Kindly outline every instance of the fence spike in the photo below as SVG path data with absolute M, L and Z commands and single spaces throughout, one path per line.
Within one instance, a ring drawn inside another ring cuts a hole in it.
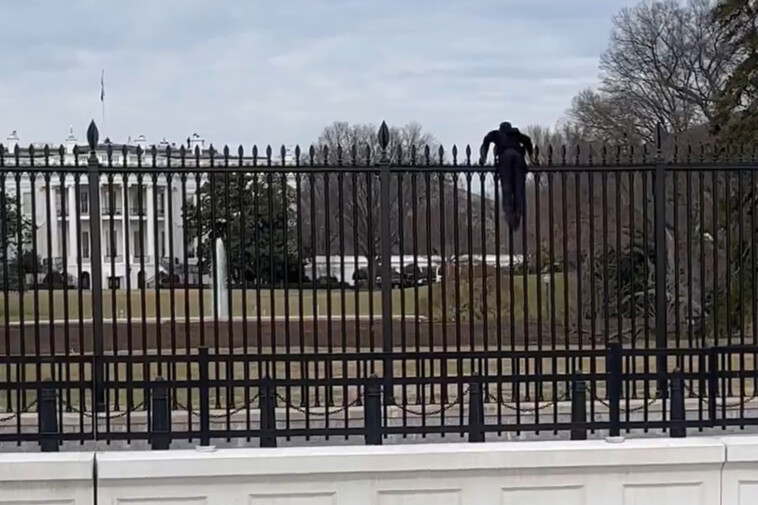
M 237 152 L 239 161 L 239 165 L 242 166 L 244 155 L 244 148 L 241 144 L 240 146 L 239 144 Z
M 562 144 L 561 147 L 561 165 L 566 167 L 567 163 L 567 149 L 568 151 L 566 144 Z
M 621 158 L 622 148 L 620 144 L 616 146 L 615 163 L 617 166 L 621 165 Z
M 266 160 L 268 165 L 270 165 L 272 160 L 272 148 L 270 144 L 268 144 L 266 150 Z
M 322 152 L 323 165 L 327 166 L 329 165 L 329 149 L 327 145 L 323 145 L 321 150 Z
M 61 144 L 58 149 L 58 153 L 60 160 L 60 164 L 62 165 L 64 164 L 65 156 L 65 147 Z M 0 161 L 2 158 L 3 148 L 1 144 L 0 145 Z
M 457 145 L 454 144 L 452 148 L 452 162 L 454 166 L 457 166 L 458 162 L 457 161 L 458 150 Z
M 410 162 L 412 166 L 415 166 L 416 164 L 417 152 L 417 148 L 415 144 L 411 144 L 410 149 Z
M 444 148 L 441 144 L 438 149 L 438 152 L 439 164 L 442 165 L 444 160 Z
M 378 132 L 378 138 L 379 144 L 382 149 L 386 149 L 388 147 L 390 139 L 390 132 L 388 127 L 385 121 L 382 121 L 381 125 Z
M 548 144 L 547 157 L 547 166 L 553 166 L 554 149 L 552 145 L 553 144 Z
M 341 144 L 337 143 L 337 161 L 339 166 L 343 166 L 343 152 Z
M 539 146 L 534 146 L 534 151 L 533 156 L 534 154 L 534 160 L 535 164 L 539 166 L 540 162 L 540 156 L 541 152 Z
M 402 149 L 402 145 L 398 144 L 396 151 L 397 153 L 397 163 L 398 165 L 402 165 L 403 163 L 403 159 L 402 155 L 403 153 Z
M 294 154 L 295 152 L 295 165 L 299 167 L 300 165 L 301 153 L 301 149 L 299 145 L 299 144 L 295 146 Z
M 575 165 L 579 165 L 580 163 L 581 147 L 578 143 L 575 147 Z
M 367 143 L 365 152 L 366 160 L 366 165 L 369 166 L 371 165 L 372 150 L 370 145 L 368 144 Z
M 427 144 L 424 149 L 425 164 L 428 166 L 431 162 L 431 157 L 430 146 Z
M 99 131 L 93 118 L 90 123 L 86 134 L 89 147 L 91 151 L 96 150 L 98 144 L 99 136 Z
M 351 153 L 350 155 L 351 157 L 351 163 L 355 165 L 358 161 L 357 148 L 357 144 L 353 143 L 350 149 Z
M 281 165 L 284 166 L 286 165 L 286 147 L 283 145 L 281 145 L 280 150 Z

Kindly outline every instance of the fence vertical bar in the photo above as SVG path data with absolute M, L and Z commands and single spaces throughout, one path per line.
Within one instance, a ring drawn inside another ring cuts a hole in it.
M 198 350 L 199 386 L 200 434 L 200 446 L 210 446 L 210 401 L 209 394 L 210 390 L 209 369 L 209 352 L 207 346 L 200 346 Z
M 570 436 L 571 440 L 587 440 L 586 415 L 586 383 L 583 377 L 581 369 L 574 374 L 572 382 L 571 407 L 571 427 Z
M 684 386 L 683 375 L 680 368 L 676 368 L 670 383 L 670 398 L 671 404 L 670 409 L 671 421 L 670 438 L 686 438 L 686 432 L 685 413 Z
M 273 448 L 277 446 L 276 429 L 276 420 L 275 411 L 276 407 L 275 388 L 272 380 L 267 373 L 261 380 L 261 384 L 259 400 L 260 420 L 260 428 L 261 432 L 260 443 L 260 447 L 264 448 Z
M 93 370 L 92 374 L 93 386 L 93 399 L 95 411 L 102 412 L 106 410 L 105 390 L 104 386 L 105 368 L 102 360 L 103 354 L 103 298 L 102 265 L 101 224 L 100 189 L 100 164 L 96 156 L 99 134 L 96 124 L 92 119 L 87 131 L 87 139 L 90 150 L 88 161 L 88 189 L 90 210 L 91 272 L 93 343 Z
M 152 450 L 168 450 L 170 446 L 170 418 L 171 412 L 170 407 L 168 390 L 165 379 L 159 375 L 156 380 L 152 388 L 151 403 L 152 403 L 151 444 Z
M 47 379 L 37 395 L 39 395 L 38 410 L 40 445 L 42 452 L 59 452 L 57 408 L 57 391 L 52 387 L 53 383 L 50 379 Z
M 666 224 L 665 167 L 662 157 L 662 126 L 659 122 L 656 128 L 656 153 L 654 179 L 654 216 L 655 258 L 655 293 L 656 301 L 655 328 L 656 348 L 660 350 L 667 348 L 667 326 L 666 273 L 667 267 L 666 244 Z M 657 387 L 657 396 L 664 399 L 667 393 L 667 355 L 659 352 L 656 359 L 656 371 L 658 376 Z
M 468 434 L 468 442 L 472 443 L 485 442 L 484 419 L 484 409 L 483 386 L 482 381 L 478 375 L 471 376 L 469 399 Z
M 621 425 L 620 418 L 620 404 L 623 375 L 622 364 L 622 348 L 620 342 L 613 342 L 609 344 L 607 351 L 608 353 L 606 360 L 606 371 L 608 375 L 609 423 L 610 421 L 609 437 L 619 437 Z
M 376 375 L 372 373 L 368 384 L 365 388 L 364 416 L 365 430 L 365 439 L 366 445 L 382 445 L 382 436 L 381 387 L 380 381 Z
M 708 405 L 709 419 L 711 427 L 716 426 L 717 416 L 718 381 L 719 375 L 719 357 L 718 348 L 714 346 L 708 347 Z
M 390 133 L 387 124 L 383 121 L 378 133 L 378 139 L 381 150 L 379 163 L 380 169 L 380 242 L 381 246 L 380 257 L 381 268 L 382 326 L 382 337 L 384 357 L 383 361 L 384 393 L 384 405 L 395 405 L 393 382 L 392 335 L 392 284 L 391 251 L 392 247 L 391 238 L 391 211 L 390 188 L 391 183 L 390 164 L 388 153 L 388 146 L 390 138 Z

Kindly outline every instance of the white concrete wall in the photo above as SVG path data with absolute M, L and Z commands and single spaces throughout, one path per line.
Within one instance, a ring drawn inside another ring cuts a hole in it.
M 95 455 L 90 453 L 82 453 L 38 454 L 27 453 L 23 454 L 0 454 L 0 505 L 92 505 L 94 496 L 93 475 Z
M 96 491 L 99 504 L 118 505 L 233 505 L 237 504 L 296 505 L 464 505 L 501 504 L 552 505 L 753 505 L 758 503 L 758 437 L 741 436 L 724 438 L 710 438 L 629 440 L 617 445 L 603 441 L 574 442 L 528 442 L 469 444 L 439 444 L 375 447 L 326 447 L 275 449 L 233 449 L 216 451 L 108 452 L 96 454 L 0 454 L 0 505 L 76 505 L 93 503 Z M 96 465 L 98 482 L 95 488 L 92 478 Z

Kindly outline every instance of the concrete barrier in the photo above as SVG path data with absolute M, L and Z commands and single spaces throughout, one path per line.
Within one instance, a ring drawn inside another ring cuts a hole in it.
M 17 453 L 0 455 L 0 505 L 92 505 L 94 496 L 94 467 L 95 455 L 91 453 L 68 453 L 50 454 Z
M 462 505 L 501 504 L 552 505 L 745 505 L 758 503 L 758 436 L 737 436 L 720 438 L 710 437 L 682 439 L 638 439 L 615 443 L 595 441 L 518 442 L 514 443 L 398 445 L 379 447 L 360 446 L 263 449 L 188 450 L 42 454 L 0 454 L 0 505 L 82 505 L 95 503 L 113 505 L 216 505 L 241 504 L 292 505 L 348 505 L 361 504 L 390 505 Z
M 722 505 L 739 505 L 758 504 L 758 437 L 754 436 L 735 437 L 722 438 L 726 451 L 726 459 L 722 474 Z
M 108 453 L 98 455 L 98 503 L 223 505 L 236 503 L 290 505 L 352 505 L 356 504 L 403 505 L 525 504 L 532 505 L 602 505 L 625 504 L 664 505 L 720 504 L 721 471 L 725 456 L 725 445 L 716 439 L 703 438 L 684 440 L 630 440 L 618 445 L 601 441 L 577 442 L 541 442 L 360 447 L 300 448 L 269 450 L 252 449 L 222 450 L 206 453 L 191 451 Z

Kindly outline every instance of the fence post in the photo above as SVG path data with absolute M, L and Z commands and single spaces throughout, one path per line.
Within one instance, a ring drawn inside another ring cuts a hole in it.
M 364 418 L 364 423 L 366 432 L 365 437 L 366 445 L 382 445 L 382 432 L 381 427 L 382 423 L 381 400 L 381 387 L 379 379 L 375 374 L 371 374 L 368 384 L 365 387 Z
M 476 443 L 485 441 L 484 421 L 484 409 L 483 386 L 479 376 L 475 374 L 471 378 L 469 394 L 468 438 L 468 442 Z
M 45 383 L 38 393 L 39 398 L 38 405 L 38 416 L 40 439 L 41 452 L 59 452 L 57 409 L 57 396 L 56 389 L 52 388 L 53 382 L 48 378 Z
M 609 437 L 620 437 L 620 404 L 623 379 L 622 360 L 622 348 L 620 342 L 611 342 L 607 350 L 608 354 L 606 360 L 606 370 L 608 377 L 609 421 L 610 422 Z
M 260 439 L 260 447 L 272 448 L 277 447 L 276 428 L 276 412 L 275 414 L 276 405 L 275 388 L 272 380 L 267 374 L 262 378 L 259 399 L 260 421 L 261 438 Z
M 655 325 L 656 347 L 659 351 L 667 348 L 667 307 L 666 290 L 667 268 L 666 241 L 666 205 L 665 182 L 666 177 L 665 168 L 662 158 L 662 126 L 659 122 L 656 128 L 656 154 L 654 178 L 654 226 L 655 248 L 655 290 L 656 304 Z M 665 399 L 667 392 L 667 355 L 659 352 L 656 359 L 656 370 L 658 375 L 657 388 L 657 397 Z
M 169 450 L 171 440 L 170 433 L 170 427 L 171 413 L 170 409 L 168 389 L 164 377 L 158 376 L 152 388 L 152 392 L 151 401 L 152 405 L 151 448 L 154 450 Z
M 380 237 L 381 278 L 382 314 L 382 344 L 384 357 L 383 362 L 384 388 L 383 388 L 385 405 L 395 405 L 393 382 L 393 361 L 391 353 L 393 349 L 392 290 L 392 279 L 391 256 L 392 251 L 391 234 L 391 184 L 390 161 L 388 154 L 388 146 L 390 139 L 390 133 L 387 124 L 383 121 L 378 132 L 378 139 L 381 150 L 379 163 L 380 169 Z
M 202 346 L 198 348 L 199 387 L 200 435 L 200 446 L 210 446 L 210 403 L 209 394 L 210 390 L 209 367 L 210 363 L 208 347 Z
M 587 440 L 586 421 L 586 384 L 580 369 L 574 375 L 572 382 L 571 407 L 571 431 L 570 436 L 571 440 Z
M 719 376 L 719 360 L 718 347 L 712 346 L 708 348 L 708 404 L 709 420 L 712 427 L 716 425 L 717 417 L 718 380 Z
M 670 402 L 671 421 L 672 425 L 670 431 L 670 438 L 682 438 L 686 437 L 685 411 L 685 403 L 683 387 L 683 376 L 681 371 L 678 367 L 674 372 L 670 387 L 671 391 Z
M 96 226 L 90 226 L 91 256 L 91 270 L 93 361 L 93 398 L 96 412 L 104 412 L 106 408 L 105 389 L 104 385 L 105 369 L 103 361 L 103 284 L 101 226 L 100 191 L 100 166 L 96 153 L 99 137 L 99 132 L 93 119 L 87 129 L 87 139 L 90 150 L 88 161 L 88 188 L 90 219 L 90 223 L 96 223 Z

